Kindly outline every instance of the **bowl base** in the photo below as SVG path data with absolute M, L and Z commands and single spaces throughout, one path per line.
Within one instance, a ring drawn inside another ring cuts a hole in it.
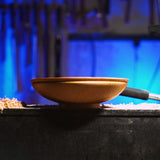
M 95 109 L 100 108 L 100 104 L 98 103 L 59 103 L 59 107 L 61 108 L 72 109 L 85 109 L 94 108 Z

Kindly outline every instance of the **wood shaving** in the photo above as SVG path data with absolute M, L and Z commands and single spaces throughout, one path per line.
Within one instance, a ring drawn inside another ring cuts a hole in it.
M 15 108 L 23 108 L 23 107 L 22 103 L 15 98 L 10 99 L 8 98 L 0 98 L 0 110 L 3 111 L 4 109 Z

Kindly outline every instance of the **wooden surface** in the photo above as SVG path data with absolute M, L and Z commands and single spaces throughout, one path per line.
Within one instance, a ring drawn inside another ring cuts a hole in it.
M 51 106 L 46 108 L 39 108 L 13 109 L 7 109 L 3 111 L 0 116 L 0 153 L 1 159 L 10 160 L 10 159 L 21 160 L 62 160 L 107 160 L 105 159 L 114 160 L 119 160 L 123 159 L 132 160 L 152 160 L 150 159 L 158 160 L 160 156 L 159 154 L 160 142 L 159 132 L 160 132 L 160 109 L 150 110 L 134 109 L 134 110 L 110 108 L 87 110 L 66 110 Z

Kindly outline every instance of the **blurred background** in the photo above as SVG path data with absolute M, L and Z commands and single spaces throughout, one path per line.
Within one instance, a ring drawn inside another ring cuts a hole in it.
M 36 103 L 37 104 L 51 104 L 55 103 L 42 97 L 35 92 L 31 85 L 30 79 L 41 77 L 66 76 L 80 76 L 103 77 L 114 77 L 129 78 L 128 86 L 148 90 L 152 93 L 160 94 L 160 73 L 159 69 L 160 65 L 160 41 L 159 37 L 150 35 L 148 31 L 148 26 L 154 24 L 159 24 L 159 9 L 158 0 L 141 0 L 137 1 L 131 0 L 1 0 L 0 3 L 0 97 L 16 98 L 21 101 L 24 101 L 28 104 Z M 118 97 L 106 103 L 111 103 L 115 104 L 124 103 L 158 103 L 160 102 L 151 100 L 145 101 L 126 97 L 118 96 Z

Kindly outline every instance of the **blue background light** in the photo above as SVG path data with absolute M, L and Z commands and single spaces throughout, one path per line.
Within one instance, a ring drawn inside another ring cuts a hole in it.
M 126 40 L 128 39 L 118 40 L 109 39 L 103 40 L 96 40 L 96 36 L 91 40 L 69 40 L 69 50 L 67 54 L 67 59 L 65 59 L 68 65 L 66 76 L 83 76 L 106 77 L 117 77 L 128 78 L 129 80 L 128 86 L 143 89 L 149 90 L 150 92 L 160 94 L 160 73 L 159 69 L 160 65 L 160 40 L 140 40 L 139 45 L 136 46 L 134 40 Z M 27 67 L 25 62 L 27 53 L 26 52 L 26 45 L 23 43 L 20 44 L 20 69 L 22 78 L 23 92 L 17 92 L 16 71 L 15 63 L 16 61 L 15 55 L 13 31 L 10 26 L 10 16 L 8 11 L 6 15 L 6 39 L 5 37 L 6 45 L 6 58 L 4 62 L 0 62 L 0 97 L 10 97 L 8 98 L 16 97 L 20 100 L 24 100 L 28 103 L 51 103 L 43 98 L 36 93 L 34 91 L 31 85 L 30 79 L 36 77 L 36 57 L 38 53 L 36 55 L 35 34 L 32 34 L 33 45 L 32 52 L 32 64 Z M 110 15 L 107 18 L 112 26 L 111 31 L 116 32 L 116 27 L 114 24 L 116 20 L 120 24 L 117 32 L 124 32 L 123 28 L 126 28 L 126 33 L 129 33 L 132 30 L 135 31 L 133 27 L 141 28 L 141 24 L 143 26 L 149 24 L 143 24 L 146 23 L 149 16 L 149 5 L 145 5 L 144 7 L 139 7 L 144 5 L 143 1 L 136 5 L 139 6 L 136 11 L 132 10 L 131 20 L 130 20 L 129 24 L 124 24 L 123 18 L 124 14 L 124 8 L 119 1 L 111 1 Z M 125 97 L 120 96 L 106 103 L 141 103 L 145 102 L 150 103 L 150 102 L 159 103 L 158 101 L 146 101 Z M 77 28 L 71 25 L 68 27 L 68 31 L 77 32 Z M 95 11 L 88 13 L 88 19 L 95 17 Z M 13 0 L 0 1 L 1 4 L 8 3 L 13 3 Z M 56 2 L 60 5 L 64 4 L 64 0 L 60 0 Z M 2 25 L 1 21 L 2 19 L 2 14 L 0 14 L 0 30 Z M 48 0 L 44 2 L 49 4 L 54 1 Z M 136 19 L 135 15 L 138 15 L 140 19 Z M 23 0 L 22 0 L 17 1 L 22 4 Z M 0 43 L 5 40 L 4 39 L 0 39 Z M 97 24 L 100 28 L 101 23 Z M 53 15 L 53 19 L 56 17 Z M 138 3 L 134 1 L 133 3 Z M 144 21 L 140 21 L 143 19 Z M 131 26 L 131 30 L 129 28 Z M 0 34 L 2 34 L 1 30 Z
M 138 46 L 135 45 L 133 40 L 105 40 L 85 41 L 80 41 L 72 40 L 70 43 L 70 50 L 68 66 L 68 72 L 69 76 L 85 76 L 108 77 L 113 77 L 128 78 L 129 80 L 128 86 L 131 87 L 148 90 L 154 93 L 160 94 L 160 85 L 159 81 L 160 77 L 160 71 L 156 68 L 160 68 L 160 57 L 159 53 L 160 47 L 160 40 L 141 40 Z M 158 103 L 158 101 L 151 101 L 153 100 L 146 101 L 125 97 L 120 96 L 107 103 L 128 103 L 132 102 L 136 103 L 151 102 Z M 95 53 L 93 53 L 92 47 L 94 47 Z M 92 74 L 94 68 L 94 75 Z M 95 60 L 93 63 L 93 58 Z M 92 57 L 95 56 L 95 58 Z

